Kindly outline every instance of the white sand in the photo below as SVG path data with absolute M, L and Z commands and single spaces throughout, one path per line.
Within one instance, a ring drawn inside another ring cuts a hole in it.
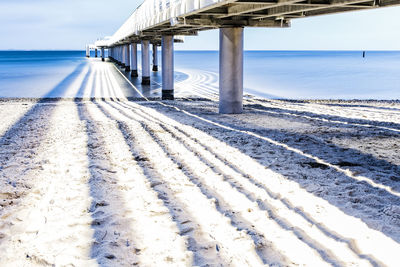
M 63 101 L 51 103 L 37 103 L 30 101 L 14 101 L 0 102 L 0 218 L 0 266 L 216 266 L 333 266 L 398 266 L 400 251 L 400 104 L 385 102 L 293 102 L 248 98 L 245 102 L 245 113 L 238 115 L 218 115 L 212 87 L 206 95 L 201 95 L 202 78 L 193 76 L 176 87 L 180 88 L 191 81 L 199 96 L 210 97 L 210 101 L 192 101 L 188 99 L 161 102 L 153 101 L 131 102 L 124 100 L 120 80 L 112 66 L 93 61 L 90 67 L 97 75 L 90 78 L 82 95 L 105 95 L 113 99 L 81 102 Z M 81 87 L 79 78 L 71 84 L 67 95 Z M 100 88 L 89 81 L 106 79 L 102 75 L 108 77 Z M 186 96 L 182 89 L 177 95 Z

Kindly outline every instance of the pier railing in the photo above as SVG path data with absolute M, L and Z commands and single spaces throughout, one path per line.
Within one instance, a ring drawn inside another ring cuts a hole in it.
M 104 56 L 104 47 L 110 50 L 109 56 L 128 71 L 132 71 L 133 78 L 137 75 L 137 64 L 136 45 L 141 42 L 142 58 L 142 79 L 145 84 L 149 82 L 149 44 L 153 44 L 153 51 L 157 51 L 157 46 L 162 44 L 163 98 L 168 99 L 173 99 L 173 42 L 182 42 L 184 38 L 176 36 L 197 35 L 197 31 L 220 28 L 220 113 L 242 113 L 243 77 L 243 27 L 289 27 L 292 19 L 329 14 L 371 9 L 390 6 L 400 5 L 400 0 L 145 0 L 111 37 L 96 42 L 95 46 L 101 48 Z M 158 54 L 153 52 L 153 57 Z M 153 58 L 153 64 L 157 62 Z

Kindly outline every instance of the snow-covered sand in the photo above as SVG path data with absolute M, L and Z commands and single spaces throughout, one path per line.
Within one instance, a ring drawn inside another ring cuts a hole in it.
M 82 85 L 85 75 L 78 75 L 65 89 L 67 95 L 77 91 L 86 96 L 106 96 L 107 99 L 42 101 L 24 100 L 0 101 L 0 108 L 0 266 L 9 266 L 222 266 L 398 266 L 400 251 L 400 102 L 283 101 L 252 98 L 245 99 L 244 113 L 239 115 L 219 115 L 213 87 L 208 88 L 207 95 L 201 95 L 202 80 L 194 75 L 177 85 L 178 89 L 191 84 L 205 100 L 194 100 L 181 92 L 181 98 L 175 101 L 126 101 L 123 92 L 129 85 L 112 65 L 91 61 L 90 67 L 98 76 L 86 75 L 89 81 Z M 101 88 L 90 81 L 103 81 Z

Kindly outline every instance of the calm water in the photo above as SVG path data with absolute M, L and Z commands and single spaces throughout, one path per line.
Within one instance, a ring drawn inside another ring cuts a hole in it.
M 356 51 L 337 52 L 330 51 L 247 51 L 244 58 L 245 64 L 244 82 L 245 92 L 259 96 L 279 98 L 308 99 L 324 98 L 337 99 L 400 99 L 400 52 L 367 52 L 366 58 L 362 58 L 362 52 Z M 79 73 L 87 63 L 84 51 L 40 51 L 30 52 L 12 51 L 0 52 L 0 97 L 30 97 L 57 96 L 54 89 L 71 73 Z M 177 71 L 195 73 L 207 73 L 203 75 L 202 84 L 215 88 L 218 80 L 218 51 L 175 51 L 175 66 Z M 52 91 L 51 95 L 47 94 Z

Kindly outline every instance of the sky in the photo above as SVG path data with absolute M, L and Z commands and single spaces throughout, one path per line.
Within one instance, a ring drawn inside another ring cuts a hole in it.
M 144 0 L 4 0 L 0 0 L 0 50 L 83 50 L 86 44 L 108 35 L 112 35 Z M 400 7 L 378 9 L 322 16 L 292 20 L 292 27 L 287 29 L 267 28 L 246 28 L 244 35 L 245 50 L 400 50 Z M 186 37 L 184 44 L 176 44 L 175 50 L 218 50 L 218 30 L 200 32 L 198 36 Z

